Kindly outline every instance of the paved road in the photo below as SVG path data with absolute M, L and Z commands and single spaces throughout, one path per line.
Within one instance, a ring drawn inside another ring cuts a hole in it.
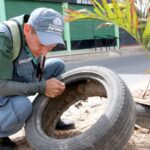
M 120 75 L 122 79 L 126 82 L 128 86 L 131 90 L 135 90 L 140 88 L 145 89 L 147 86 L 148 82 L 150 78 L 150 58 L 147 54 L 143 53 L 139 53 L 141 54 L 137 54 L 128 56 L 121 56 L 109 57 L 92 59 L 76 61 L 68 62 L 66 62 L 66 66 L 67 70 L 68 70 L 81 66 L 94 65 L 98 65 L 106 67 L 114 71 Z

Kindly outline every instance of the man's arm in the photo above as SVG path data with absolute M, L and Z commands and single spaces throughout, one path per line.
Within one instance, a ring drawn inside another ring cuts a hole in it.
M 27 96 L 34 95 L 37 93 L 42 94 L 44 94 L 45 90 L 45 81 L 35 82 L 27 83 L 21 82 L 17 82 L 5 80 L 0 80 L 0 95 L 3 96 L 8 96 L 19 95 L 23 95 Z

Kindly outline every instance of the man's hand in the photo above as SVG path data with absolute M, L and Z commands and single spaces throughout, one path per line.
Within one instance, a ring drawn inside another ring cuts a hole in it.
M 53 98 L 61 94 L 62 94 L 62 93 L 65 89 L 65 84 L 64 83 L 60 81 L 55 78 L 52 78 L 46 81 L 46 86 L 45 95 L 49 97 Z

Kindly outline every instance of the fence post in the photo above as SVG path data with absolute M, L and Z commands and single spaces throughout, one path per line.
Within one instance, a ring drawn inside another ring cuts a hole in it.
M 70 32 L 70 26 L 69 22 L 65 22 L 64 25 L 64 38 L 66 41 L 67 47 L 67 51 L 70 52 L 71 52 L 71 45 Z M 63 10 L 63 15 L 65 15 L 64 8 L 68 8 L 68 3 L 64 3 L 62 4 Z
M 117 42 L 117 47 L 119 50 L 120 46 L 120 42 L 119 31 L 119 27 L 116 25 L 114 25 L 115 31 L 115 37 L 118 37 L 116 38 Z
M 0 22 L 2 22 L 6 20 L 5 6 L 5 1 L 4 0 L 0 0 Z

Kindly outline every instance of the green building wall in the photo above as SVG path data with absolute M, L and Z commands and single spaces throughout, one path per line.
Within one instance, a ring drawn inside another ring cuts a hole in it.
M 91 19 L 92 20 L 83 20 L 72 22 L 70 24 L 71 35 L 71 39 L 72 41 L 76 40 L 93 39 L 96 37 L 100 37 L 99 38 L 103 37 L 105 38 L 109 36 L 115 36 L 114 26 L 102 28 L 101 29 L 97 29 L 98 26 L 102 23 L 103 23 L 103 22 L 99 20 L 95 20 Z M 70 7 L 77 10 L 79 9 L 83 9 L 83 7 L 88 9 L 91 10 L 92 10 L 92 6 L 88 5 L 70 5 Z

